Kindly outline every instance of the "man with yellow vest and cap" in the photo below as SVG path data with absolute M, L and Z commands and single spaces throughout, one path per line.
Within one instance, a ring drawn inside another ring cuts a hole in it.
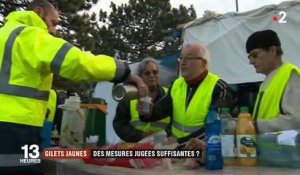
M 277 34 L 277 33 L 271 30 L 264 30 L 262 31 L 258 31 L 249 36 L 246 43 L 246 49 L 250 63 L 253 65 L 257 72 L 266 75 L 266 77 L 260 87 L 254 108 L 253 115 L 258 132 L 270 132 L 293 129 L 300 129 L 300 69 L 296 65 L 289 63 L 283 63 L 282 58 L 283 52 L 281 47 L 281 43 Z
M 123 141 L 130 142 L 137 142 L 149 135 L 159 131 L 165 130 L 168 132 L 170 121 L 169 117 L 153 122 L 144 122 L 140 121 L 139 116 L 137 109 L 137 100 L 124 100 L 118 103 L 115 117 L 113 121 L 113 126 L 116 133 Z M 149 91 L 148 96 L 151 97 L 153 104 L 167 93 L 167 89 L 159 85 L 159 77 L 160 72 L 159 69 L 159 65 L 155 59 L 151 57 L 147 57 L 140 62 L 137 68 L 137 75 L 140 76 L 148 87 Z
M 145 96 L 148 90 L 139 76 L 131 75 L 129 67 L 125 63 L 120 62 L 109 56 L 103 55 L 93 55 L 92 53 L 83 51 L 64 40 L 54 36 L 59 19 L 59 14 L 57 9 L 47 0 L 33 0 L 28 6 L 27 11 L 16 11 L 11 13 L 6 17 L 4 26 L 0 30 L 0 118 L 0 174 L 39 174 L 37 164 L 20 162 L 21 159 L 30 155 L 34 158 L 39 157 L 40 131 L 43 124 L 46 113 L 50 88 L 52 83 L 52 73 L 74 81 L 81 81 L 83 80 L 96 82 L 101 81 L 111 81 L 117 83 L 126 81 L 136 84 L 138 88 L 140 97 Z
M 205 136 L 204 124 L 206 116 L 209 110 L 209 108 L 212 104 L 218 106 L 225 105 L 231 100 L 232 96 L 226 83 L 216 75 L 208 71 L 208 67 L 210 60 L 210 55 L 208 49 L 203 45 L 199 43 L 190 43 L 183 46 L 181 53 L 180 64 L 181 77 L 177 78 L 173 83 L 169 89 L 168 94 L 161 99 L 156 103 L 154 105 L 151 116 L 144 115 L 141 110 L 139 105 L 139 109 L 142 121 L 155 121 L 164 117 L 165 116 L 171 116 L 171 126 L 172 124 L 171 133 L 173 139 L 174 137 L 179 144 L 179 148 L 184 148 L 190 139 L 197 138 L 203 140 Z

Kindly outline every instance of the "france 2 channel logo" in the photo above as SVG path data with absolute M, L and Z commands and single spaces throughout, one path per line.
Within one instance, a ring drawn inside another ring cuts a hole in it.
M 287 15 L 285 11 L 279 11 L 278 15 L 274 15 L 272 19 L 274 23 L 275 22 L 278 22 L 279 24 L 283 24 L 287 23 L 287 18 L 286 20 L 287 16 Z
M 26 144 L 25 145 L 21 147 L 21 151 L 22 149 L 24 153 L 24 158 L 20 159 L 20 163 L 27 164 L 34 164 L 41 163 L 39 148 L 39 146 L 35 144 L 30 145 Z

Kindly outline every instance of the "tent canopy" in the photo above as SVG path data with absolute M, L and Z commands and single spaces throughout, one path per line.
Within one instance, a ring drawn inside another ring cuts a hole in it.
M 263 81 L 264 76 L 256 73 L 254 68 L 249 63 L 246 52 L 245 45 L 247 38 L 254 32 L 261 30 L 271 29 L 276 31 L 281 41 L 282 48 L 284 53 L 283 58 L 284 61 L 293 63 L 300 66 L 300 37 L 299 33 L 300 25 L 300 1 L 287 1 L 277 5 L 270 5 L 262 7 L 258 9 L 242 13 L 231 12 L 222 15 L 220 14 L 211 13 L 203 18 L 197 19 L 187 24 L 184 28 L 184 44 L 199 42 L 205 44 L 209 48 L 211 55 L 211 63 L 209 67 L 210 71 L 218 75 L 227 82 L 231 84 L 252 82 Z M 286 23 L 273 22 L 273 16 L 277 16 L 280 21 L 281 17 Z M 282 15 L 286 13 L 286 17 Z
M 230 84 L 255 82 L 263 80 L 264 76 L 257 74 L 254 69 L 249 63 L 245 47 L 246 38 L 254 32 L 260 30 L 271 29 L 277 32 L 280 38 L 284 54 L 283 59 L 300 66 L 300 35 L 298 30 L 300 29 L 300 1 L 293 1 L 291 2 L 284 2 L 278 5 L 271 5 L 247 12 L 243 13 L 229 13 L 221 15 L 215 14 L 191 22 L 184 27 L 184 43 L 191 43 L 200 42 L 208 46 L 210 50 L 212 59 L 209 69 Z M 94 96 L 104 98 L 108 104 L 108 114 L 106 118 L 107 143 L 116 143 L 121 140 L 116 135 L 112 126 L 112 121 L 114 117 L 117 104 L 112 98 L 111 93 L 113 84 L 106 82 L 97 83 Z M 161 84 L 168 86 L 172 80 L 177 76 L 177 59 L 180 53 L 179 52 L 167 58 L 160 59 L 161 77 Z M 276 14 L 280 19 L 279 12 L 283 10 L 286 14 L 285 20 L 288 22 L 283 24 L 271 21 Z M 129 65 L 134 73 L 138 63 Z

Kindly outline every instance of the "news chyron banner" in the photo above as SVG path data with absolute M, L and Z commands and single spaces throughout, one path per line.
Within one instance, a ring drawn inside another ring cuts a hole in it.
M 91 158 L 194 158 L 202 156 L 200 151 L 190 150 L 91 150 Z
M 44 159 L 82 159 L 105 158 L 197 158 L 201 157 L 201 151 L 199 150 L 140 150 L 114 150 L 92 149 L 53 149 L 55 148 L 45 149 L 41 150 L 39 146 L 34 144 L 35 145 L 25 145 L 20 148 L 23 152 L 23 155 L 20 157 L 11 157 L 11 160 L 15 160 L 21 164 L 36 164 L 41 163 L 41 158 Z
M 197 150 L 103 150 L 91 149 L 93 150 L 87 149 L 47 149 L 43 150 L 43 158 L 46 159 L 78 159 L 76 158 L 84 159 L 103 158 L 194 158 L 201 157 L 201 151 Z

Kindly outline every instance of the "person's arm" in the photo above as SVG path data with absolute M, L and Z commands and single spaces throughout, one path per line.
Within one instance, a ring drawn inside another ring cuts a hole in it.
M 18 50 L 31 50 L 26 52 L 22 53 L 27 60 L 25 64 L 37 70 L 46 75 L 52 72 L 53 73 L 70 80 L 78 82 L 83 81 L 97 82 L 104 81 L 110 81 L 115 83 L 126 82 L 135 84 L 138 87 L 140 98 L 146 95 L 148 91 L 147 87 L 141 79 L 135 75 L 131 75 L 129 67 L 126 63 L 117 60 L 112 57 L 105 55 L 95 55 L 89 52 L 83 51 L 64 40 L 51 35 L 45 30 L 39 29 L 35 27 L 26 27 L 20 35 L 27 36 L 18 38 L 24 43 L 28 43 L 26 45 L 22 45 L 22 49 Z M 27 38 L 31 38 L 30 42 Z
M 291 129 L 299 129 L 300 127 L 300 76 L 297 72 L 293 71 L 292 70 L 291 76 L 288 82 L 282 98 L 281 104 L 282 114 L 280 114 L 278 118 L 268 121 L 257 121 L 259 132 L 270 132 L 286 130 Z
M 236 101 L 235 96 L 233 92 L 228 85 L 224 80 L 220 79 L 221 80 L 218 80 L 213 92 L 211 105 L 215 105 L 219 108 L 224 107 L 228 107 L 231 109 L 233 109 L 236 104 Z
M 121 139 L 127 142 L 137 142 L 143 138 L 143 132 L 136 129 L 130 124 L 131 117 L 130 114 L 130 101 L 121 101 L 118 105 L 116 110 L 116 114 L 114 119 L 113 122 L 113 126 L 116 133 Z

